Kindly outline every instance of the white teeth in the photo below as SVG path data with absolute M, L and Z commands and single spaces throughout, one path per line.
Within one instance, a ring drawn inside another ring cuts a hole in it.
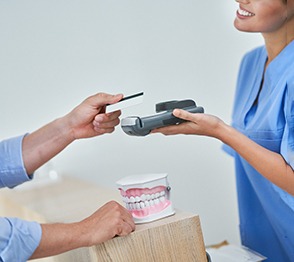
M 135 197 L 135 202 L 140 202 L 141 200 L 142 199 L 138 196 Z
M 157 205 L 166 201 L 166 198 L 162 196 L 162 197 L 147 201 L 147 200 L 143 202 L 127 203 L 125 204 L 127 209 L 130 210 L 138 210 L 142 209 L 146 207 L 150 207 L 156 205 Z
M 146 200 L 146 195 L 144 194 L 141 195 L 141 200 L 144 201 Z
M 249 17 L 254 16 L 254 14 L 247 11 L 243 10 L 239 8 L 238 11 L 238 12 L 240 15 Z
M 131 196 L 129 197 L 125 196 L 124 195 L 123 200 L 125 203 L 126 208 L 130 210 L 138 210 L 155 205 L 157 205 L 161 203 L 166 201 L 165 194 L 166 194 L 164 190 L 163 191 L 151 194 L 143 194 L 140 196 Z
M 136 202 L 134 197 L 132 195 L 129 199 L 131 203 L 135 203 Z

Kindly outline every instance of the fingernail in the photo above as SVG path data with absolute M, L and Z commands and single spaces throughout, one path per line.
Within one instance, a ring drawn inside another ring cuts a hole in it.
M 101 116 L 97 115 L 95 119 L 97 122 L 101 122 L 103 119 Z

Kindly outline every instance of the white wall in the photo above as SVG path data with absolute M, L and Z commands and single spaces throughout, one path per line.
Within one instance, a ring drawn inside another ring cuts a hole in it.
M 234 94 L 234 88 L 240 59 L 244 52 L 262 43 L 259 35 L 240 33 L 233 28 L 233 21 L 237 5 L 234 1 L 150 0 L 45 0 L 34 1 L 0 0 L 0 103 L 1 139 L 32 131 L 49 121 L 64 114 L 88 96 L 100 91 L 112 93 L 122 92 L 127 95 L 139 91 L 145 91 L 145 99 L 142 105 L 127 109 L 123 112 L 123 116 L 135 115 L 142 116 L 154 114 L 154 103 L 168 100 L 191 98 L 204 107 L 207 113 L 214 114 L 229 122 Z M 82 178 L 110 187 L 115 187 L 115 181 L 127 175 L 155 172 L 167 172 L 172 187 L 174 207 L 200 214 L 206 244 L 216 243 L 226 239 L 233 243 L 239 243 L 237 206 L 233 162 L 231 158 L 221 151 L 221 142 L 209 138 L 192 136 L 165 137 L 161 135 L 155 135 L 144 137 L 132 137 L 125 135 L 119 127 L 113 134 L 88 140 L 78 141 L 71 145 L 54 160 L 55 167 L 60 173 Z

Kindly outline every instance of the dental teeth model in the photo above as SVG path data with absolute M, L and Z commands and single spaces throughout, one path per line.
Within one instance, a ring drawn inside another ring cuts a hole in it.
M 144 175 L 135 175 L 126 177 L 121 179 L 116 182 L 117 186 L 120 191 L 122 197 L 126 207 L 131 213 L 133 217 L 136 224 L 146 223 L 166 217 L 174 214 L 175 212 L 172 206 L 170 199 L 170 187 L 167 180 L 167 174 L 146 174 Z

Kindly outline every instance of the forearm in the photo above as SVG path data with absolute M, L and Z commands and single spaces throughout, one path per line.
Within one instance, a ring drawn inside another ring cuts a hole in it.
M 225 124 L 222 124 L 219 129 L 218 138 L 223 142 L 231 147 L 237 152 L 249 163 L 262 175 L 273 183 L 294 196 L 294 174 L 293 170 L 290 165 L 287 164 L 283 157 L 279 154 L 269 150 L 261 146 L 238 131 L 232 127 Z
M 60 223 L 56 224 L 46 224 L 42 225 L 42 236 L 41 241 L 39 245 L 33 254 L 31 258 L 32 259 L 40 258 L 45 257 L 57 255 L 67 251 L 88 245 L 87 244 L 84 237 L 83 239 L 82 229 L 79 223 L 63 224 Z
M 23 158 L 27 173 L 30 174 L 61 151 L 68 145 L 76 139 L 84 138 L 88 138 L 104 134 L 113 132 L 115 128 L 119 123 L 120 110 L 109 114 L 103 114 L 105 105 L 117 102 L 122 98 L 122 94 L 116 95 L 111 95 L 103 93 L 99 93 L 88 98 L 70 112 L 65 116 L 50 123 L 24 138 L 23 145 Z
M 81 247 L 86 247 L 99 244 L 111 239 L 116 236 L 125 236 L 135 230 L 135 225 L 131 214 L 123 207 L 115 201 L 110 201 L 101 207 L 93 214 L 80 222 L 67 224 L 46 224 L 42 225 L 42 235 L 40 243 L 38 247 L 33 254 L 31 258 L 37 258 L 56 255 L 67 251 Z
M 34 132 L 28 135 L 24 138 L 22 147 L 23 159 L 26 170 L 28 174 L 32 174 L 35 170 L 45 163 L 61 151 L 74 140 L 73 136 L 70 129 L 65 117 L 55 120 Z

